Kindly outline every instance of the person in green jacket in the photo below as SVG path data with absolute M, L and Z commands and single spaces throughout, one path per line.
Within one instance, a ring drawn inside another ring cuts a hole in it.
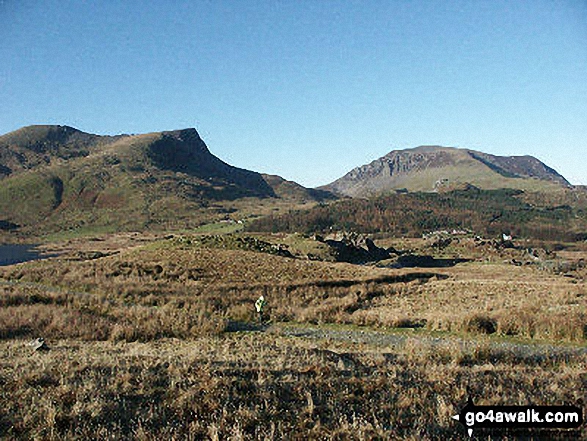
M 262 294 L 257 300 L 255 303 L 255 307 L 258 314 L 258 318 L 260 323 L 264 322 L 263 321 L 263 311 L 266 304 L 266 300 Z

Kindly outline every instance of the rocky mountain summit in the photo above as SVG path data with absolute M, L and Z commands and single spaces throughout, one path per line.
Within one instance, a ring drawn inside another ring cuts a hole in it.
M 504 188 L 537 189 L 541 190 L 570 185 L 566 179 L 554 170 L 532 156 L 496 156 L 472 150 L 435 146 L 422 146 L 412 149 L 393 151 L 369 164 L 355 168 L 344 176 L 323 188 L 344 196 L 361 197 L 391 191 L 435 191 L 458 188 L 464 185 L 472 185 L 485 189 Z

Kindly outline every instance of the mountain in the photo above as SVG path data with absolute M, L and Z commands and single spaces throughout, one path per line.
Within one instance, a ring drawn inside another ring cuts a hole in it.
M 267 201 L 263 205 L 312 202 L 331 195 L 323 191 L 311 190 L 282 179 L 231 166 L 212 154 L 194 128 L 137 135 L 102 136 L 91 134 L 66 126 L 30 126 L 0 136 L 0 221 L 30 231 L 38 229 L 50 231 L 85 228 L 129 229 L 194 225 L 242 209 L 259 205 L 254 201 Z
M 263 178 L 266 182 L 274 191 L 278 197 L 304 201 L 308 200 L 323 201 L 334 199 L 336 199 L 332 193 L 326 190 L 306 188 L 293 181 L 286 180 L 279 176 L 275 175 L 262 174 Z
M 21 128 L 13 132 L 0 136 L 0 178 L 39 166 L 48 164 L 59 159 L 65 160 L 88 155 L 95 147 L 115 141 L 118 137 L 112 137 L 92 135 L 67 126 L 38 125 Z
M 526 190 L 550 190 L 570 186 L 569 182 L 554 170 L 532 156 L 514 156 L 506 157 L 492 155 L 472 150 L 437 146 L 421 146 L 416 148 L 394 151 L 368 164 L 354 169 L 339 179 L 320 188 L 337 194 L 354 197 L 361 197 L 388 192 L 394 190 L 422 191 L 427 192 L 463 188 L 470 185 L 485 189 L 510 188 Z

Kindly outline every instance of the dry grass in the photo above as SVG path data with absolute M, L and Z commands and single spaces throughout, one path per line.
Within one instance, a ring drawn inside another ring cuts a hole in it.
M 352 439 L 463 439 L 463 429 L 450 419 L 472 392 L 478 404 L 580 404 L 586 395 L 585 357 L 538 358 L 500 351 L 485 343 L 465 347 L 448 342 L 436 346 L 415 337 L 399 348 L 325 340 L 316 342 L 267 332 L 226 333 L 229 324 L 254 321 L 253 301 L 262 293 L 269 299 L 269 314 L 275 322 L 342 323 L 380 327 L 416 327 L 474 334 L 492 333 L 558 341 L 584 342 L 587 317 L 585 279 L 565 277 L 533 266 L 514 266 L 494 256 L 447 268 L 401 270 L 302 260 L 243 250 L 211 249 L 175 240 L 158 240 L 145 246 L 145 237 L 130 237 L 73 244 L 63 257 L 0 268 L 0 437 L 7 439 Z M 35 354 L 24 343 L 37 335 L 45 338 L 52 350 Z M 516 433 L 500 433 L 495 437 L 514 440 Z M 536 432 L 535 440 L 546 436 Z
M 348 312 L 370 296 L 375 287 L 406 280 L 425 280 L 429 274 L 392 273 L 388 270 L 282 258 L 272 255 L 235 250 L 210 249 L 179 245 L 165 241 L 157 246 L 130 250 L 93 260 L 70 260 L 66 257 L 12 266 L 1 270 L 2 276 L 9 281 L 0 285 L 3 294 L 0 298 L 4 326 L 0 333 L 6 336 L 42 334 L 51 337 L 102 339 L 147 340 L 163 337 L 188 338 L 212 332 L 221 332 L 228 320 L 253 320 L 253 302 L 261 294 L 267 295 L 271 302 L 271 313 L 274 320 L 337 321 L 347 321 Z
M 49 352 L 32 354 L 19 340 L 0 342 L 0 380 L 2 384 L 0 430 L 5 439 L 225 439 L 229 440 L 246 439 L 462 439 L 465 431 L 450 418 L 465 402 L 470 391 L 479 404 L 508 404 L 537 402 L 543 404 L 578 403 L 585 397 L 584 367 L 580 360 L 557 362 L 510 359 L 483 346 L 465 349 L 449 346 L 435 348 L 416 340 L 410 341 L 400 350 L 342 343 L 316 342 L 283 337 L 265 333 L 253 333 L 201 338 L 192 341 L 168 340 L 146 343 L 81 342 L 69 340 L 56 341 Z M 502 439 L 514 439 L 516 434 L 501 434 Z
M 403 316 L 425 320 L 429 329 L 453 331 L 477 331 L 483 333 L 497 332 L 503 334 L 551 340 L 584 341 L 587 336 L 587 290 L 584 282 L 544 272 L 533 268 L 512 266 L 508 264 L 483 264 L 474 262 L 460 265 L 454 268 L 436 270 L 449 278 L 435 280 L 406 289 L 397 296 L 381 297 L 364 315 L 365 321 L 383 323 L 394 320 L 394 317 Z
M 50 336 L 95 339 L 147 340 L 164 337 L 188 338 L 222 331 L 229 320 L 254 321 L 253 301 L 262 294 L 268 297 L 271 317 L 276 321 L 294 321 L 316 323 L 350 323 L 360 325 L 391 327 L 426 327 L 431 330 L 507 335 L 558 341 L 584 341 L 587 336 L 587 290 L 583 279 L 541 270 L 539 266 L 516 266 L 502 259 L 508 255 L 493 255 L 448 268 L 414 269 L 393 269 L 286 258 L 269 254 L 241 250 L 210 248 L 176 239 L 159 240 L 143 247 L 138 237 L 126 242 L 127 248 L 104 247 L 105 254 L 117 252 L 94 260 L 90 250 L 72 251 L 60 258 L 28 263 L 0 269 L 0 276 L 10 281 L 1 285 L 0 305 L 8 306 L 0 311 L 5 320 L 1 335 L 33 335 L 35 331 Z

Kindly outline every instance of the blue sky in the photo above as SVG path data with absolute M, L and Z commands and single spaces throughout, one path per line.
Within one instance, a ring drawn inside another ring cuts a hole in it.
M 0 134 L 31 124 L 64 124 L 97 134 L 139 133 L 195 127 L 215 155 L 234 165 L 282 176 L 308 186 L 324 185 L 354 168 L 396 149 L 432 144 L 470 148 L 500 155 L 532 154 L 557 170 L 575 184 L 587 183 L 587 0 L 441 1 L 252 1 L 136 1 L 0 0 Z

